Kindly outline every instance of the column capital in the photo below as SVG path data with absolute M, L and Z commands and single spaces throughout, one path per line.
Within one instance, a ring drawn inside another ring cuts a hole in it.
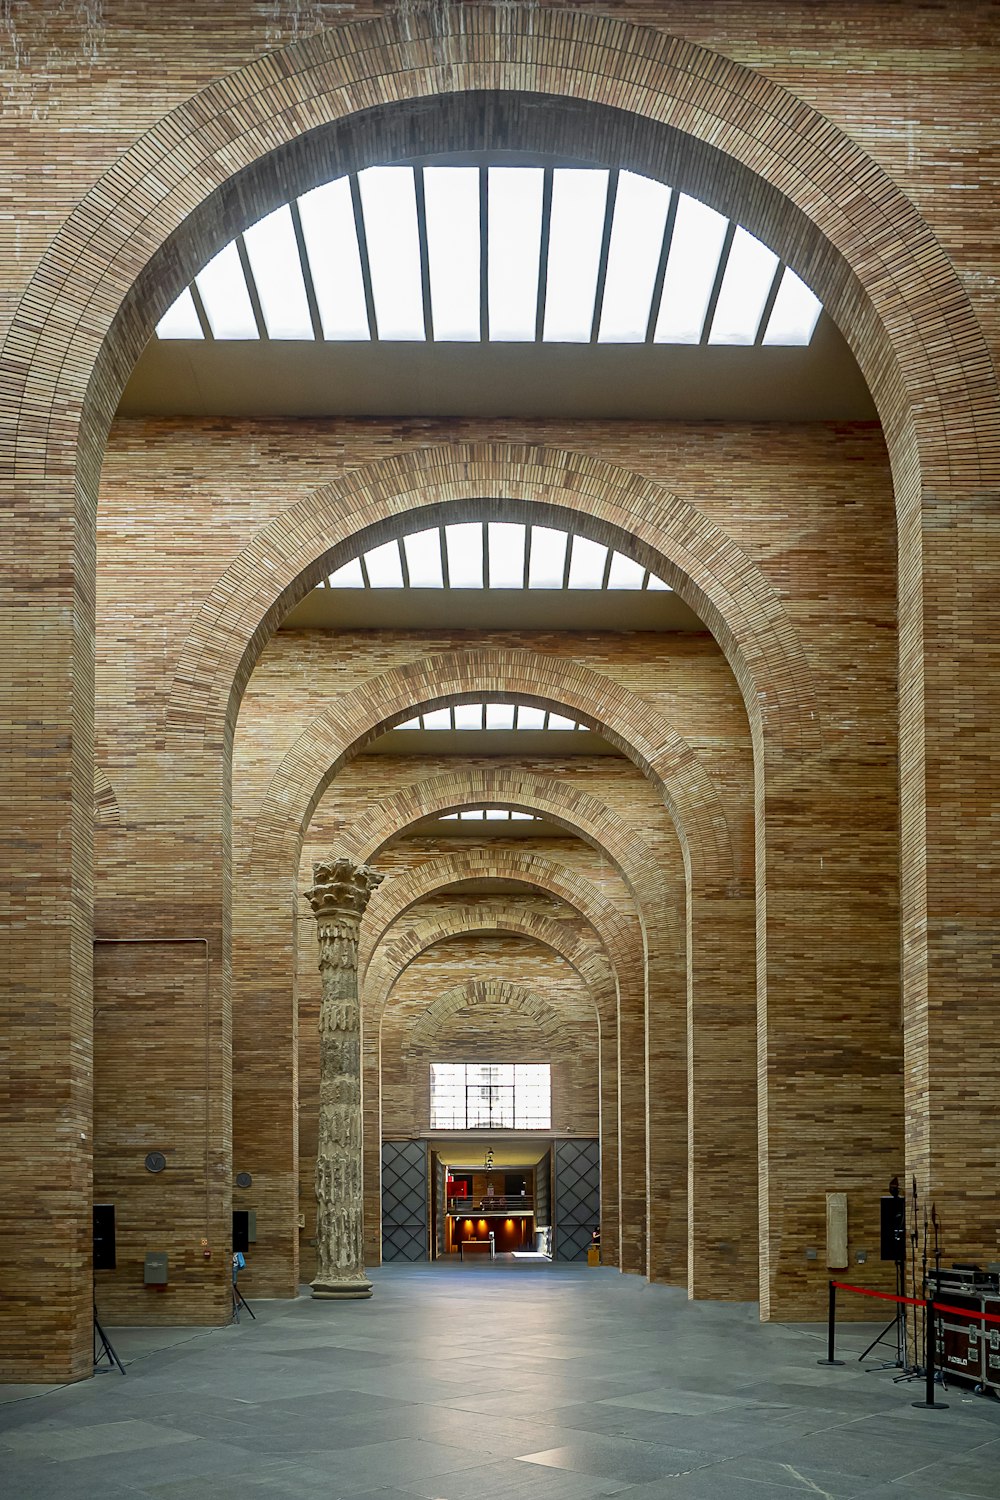
M 313 864 L 313 884 L 305 893 L 321 931 L 325 927 L 355 927 L 359 924 L 372 894 L 384 877 L 367 864 L 356 862 L 345 856 L 330 856 Z

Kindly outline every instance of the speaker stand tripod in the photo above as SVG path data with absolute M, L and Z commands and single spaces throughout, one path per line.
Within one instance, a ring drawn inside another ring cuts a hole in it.
M 93 1306 L 94 1360 L 94 1368 L 97 1369 L 103 1359 L 107 1358 L 109 1366 L 113 1369 L 117 1366 L 121 1374 L 125 1375 L 126 1371 L 99 1321 L 95 1299 Z
M 906 1368 L 906 1304 L 897 1303 L 895 1315 L 858 1358 L 862 1363 L 875 1347 L 885 1341 L 891 1330 L 895 1332 L 896 1358 L 870 1367 L 872 1371 Z M 900 1258 L 895 1262 L 896 1272 L 896 1296 L 905 1296 L 905 1262 Z

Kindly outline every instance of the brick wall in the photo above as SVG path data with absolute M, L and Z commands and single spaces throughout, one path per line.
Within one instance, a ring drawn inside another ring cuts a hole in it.
M 970 1254 L 996 1258 L 995 1232 L 983 1224 L 982 1183 L 995 1166 L 995 838 L 980 810 L 996 801 L 995 717 L 984 700 L 983 658 L 996 637 L 993 521 L 997 480 L 995 229 L 996 135 L 982 105 L 995 78 L 993 6 L 793 5 L 767 16 L 744 4 L 635 3 L 614 16 L 661 27 L 725 55 L 714 59 L 684 48 L 610 46 L 601 17 L 568 20 L 557 3 L 530 9 L 534 49 L 517 82 L 594 94 L 731 151 L 724 184 L 765 238 L 810 268 L 863 363 L 884 416 L 899 517 L 904 999 L 908 1160 Z M 234 1 L 223 15 L 140 3 L 79 10 L 13 4 L 4 20 L 8 192 L 17 212 L 0 215 L 0 320 L 12 329 L 2 373 L 2 481 L 12 523 L 3 542 L 11 608 L 4 663 L 7 788 L 23 812 L 8 836 L 10 942 L 11 1180 L 4 1192 L 13 1223 L 46 1225 L 27 1260 L 20 1230 L 1 1246 L 13 1289 L 1 1312 L 5 1347 L 46 1351 L 29 1366 L 61 1379 L 88 1370 L 92 979 L 91 836 L 92 517 L 107 420 L 150 321 L 205 250 L 267 204 L 267 173 L 251 167 L 259 151 L 322 119 L 326 99 L 304 99 L 262 129 L 275 89 L 286 99 L 302 86 L 309 47 L 157 128 L 163 113 L 215 78 L 329 20 L 323 5 L 275 14 Z M 896 906 L 891 527 L 887 467 L 873 434 L 601 431 L 599 425 L 557 437 L 681 489 L 778 591 L 803 645 L 808 677 L 823 753 L 806 766 L 771 755 L 796 715 L 787 676 L 736 664 L 752 717 L 767 714 L 755 810 L 761 883 L 757 905 L 762 1033 L 759 1084 L 765 1119 L 765 1307 L 794 1315 L 816 1301 L 800 1251 L 818 1232 L 818 1168 L 827 1156 L 860 1161 L 867 1194 L 899 1154 L 894 1102 Z M 105 492 L 123 507 L 102 540 L 117 556 L 101 587 L 101 763 L 122 819 L 98 825 L 98 932 L 112 936 L 197 933 L 209 942 L 216 1146 L 228 1157 L 228 841 L 225 713 L 171 749 L 162 726 L 172 664 L 234 652 L 232 641 L 187 628 L 233 554 L 272 513 L 285 452 L 250 473 L 271 439 L 295 459 L 295 440 L 271 426 L 238 453 L 242 436 L 222 423 L 210 462 L 203 432 L 133 430 L 132 440 L 188 453 L 157 471 L 119 437 Z M 378 83 L 337 100 L 348 109 L 391 96 L 398 55 L 376 58 Z M 299 428 L 299 494 L 331 459 Z M 523 42 L 490 35 L 492 11 L 472 7 L 490 85 L 492 51 Z M 692 932 L 722 930 L 707 895 L 691 902 Z M 217 1190 L 210 1211 L 212 1240 L 225 1240 L 228 1197 Z M 714 196 L 722 179 L 709 151 L 690 168 Z M 204 213 L 196 205 L 246 161 L 249 172 Z M 61 224 L 101 176 L 101 192 L 60 235 Z M 141 286 L 109 336 L 116 306 L 141 272 Z M 43 256 L 48 257 L 17 320 L 13 308 Z M 723 610 L 714 625 L 728 650 L 735 621 Z M 162 257 L 157 248 L 191 209 L 188 226 Z M 418 93 L 439 77 L 422 52 Z M 442 53 L 441 74 L 477 81 Z M 184 1309 L 210 1315 L 217 1288 Z M 519 29 L 519 8 L 503 6 L 500 25 Z M 576 45 L 577 71 L 561 66 L 564 45 Z M 627 75 L 641 54 L 648 86 Z M 408 18 L 419 50 L 425 15 Z M 253 131 L 240 115 L 253 91 Z M 114 164 L 148 130 L 130 162 Z

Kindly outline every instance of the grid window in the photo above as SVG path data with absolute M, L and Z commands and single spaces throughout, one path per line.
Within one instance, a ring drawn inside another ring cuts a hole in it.
M 438 1064 L 430 1066 L 431 1129 L 549 1129 L 551 1124 L 551 1099 L 550 1066 L 546 1064 Z

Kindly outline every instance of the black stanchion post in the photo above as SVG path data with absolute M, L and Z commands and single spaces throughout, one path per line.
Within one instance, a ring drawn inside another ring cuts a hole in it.
M 925 1400 L 911 1403 L 917 1409 L 947 1410 L 949 1404 L 935 1401 L 934 1394 L 936 1327 L 936 1311 L 933 1299 L 928 1297 L 925 1306 L 925 1355 L 926 1381 Z
M 824 1366 L 840 1366 L 845 1362 L 835 1359 L 836 1284 L 831 1280 L 828 1284 L 829 1291 L 828 1312 L 828 1355 L 826 1359 L 817 1361 L 817 1364 Z

